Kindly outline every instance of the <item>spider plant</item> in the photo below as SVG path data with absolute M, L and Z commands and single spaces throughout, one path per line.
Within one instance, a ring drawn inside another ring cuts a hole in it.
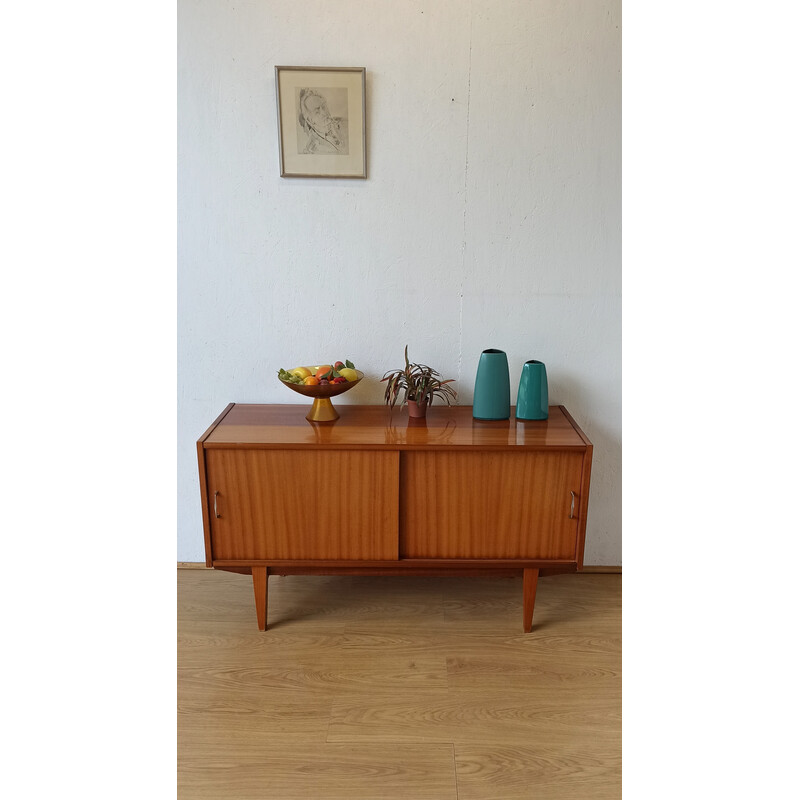
M 410 363 L 408 356 L 408 344 L 404 350 L 405 361 L 405 368 L 387 371 L 381 381 L 387 381 L 387 386 L 385 392 L 385 403 L 393 408 L 399 400 L 401 407 L 411 402 L 416 402 L 418 407 L 425 407 L 433 402 L 435 397 L 439 397 L 449 405 L 457 398 L 457 393 L 450 385 L 455 379 L 444 380 L 439 372 L 424 364 Z

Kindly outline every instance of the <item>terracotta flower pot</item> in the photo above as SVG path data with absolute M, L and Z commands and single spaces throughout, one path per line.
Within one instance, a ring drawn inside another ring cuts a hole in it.
M 415 418 L 422 418 L 426 416 L 428 404 L 426 400 L 419 404 L 414 400 L 409 399 L 407 404 L 409 416 Z

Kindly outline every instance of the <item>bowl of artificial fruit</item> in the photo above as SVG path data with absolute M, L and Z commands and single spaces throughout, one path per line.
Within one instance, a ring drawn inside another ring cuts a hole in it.
M 312 422 L 329 422 L 338 419 L 339 415 L 333 407 L 330 398 L 344 393 L 352 388 L 363 379 L 364 374 L 356 369 L 350 360 L 337 361 L 333 364 L 297 367 L 291 370 L 279 369 L 278 374 L 279 380 L 287 387 L 300 394 L 314 399 L 311 409 L 305 418 Z

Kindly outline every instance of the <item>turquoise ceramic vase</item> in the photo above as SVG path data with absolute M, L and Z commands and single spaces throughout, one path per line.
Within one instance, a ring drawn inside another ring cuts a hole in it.
M 528 360 L 523 365 L 517 397 L 516 418 L 522 420 L 543 420 L 548 418 L 548 408 L 549 402 L 547 377 L 545 364 L 536 360 Z
M 473 403 L 473 418 L 481 420 L 499 420 L 510 419 L 510 385 L 507 355 L 504 351 L 496 349 L 487 349 L 482 352 L 479 361 L 475 383 Z

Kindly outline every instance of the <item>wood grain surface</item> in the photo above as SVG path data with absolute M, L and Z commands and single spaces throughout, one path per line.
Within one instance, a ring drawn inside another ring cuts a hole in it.
M 202 441 L 206 448 L 256 445 L 262 447 L 320 447 L 344 449 L 383 448 L 415 449 L 420 448 L 460 448 L 465 446 L 492 449 L 558 447 L 572 447 L 584 449 L 588 441 L 562 406 L 550 406 L 548 420 L 516 421 L 512 405 L 510 420 L 481 421 L 472 419 L 472 406 L 431 406 L 424 421 L 409 421 L 407 412 L 401 409 L 389 410 L 386 406 L 348 405 L 337 403 L 340 418 L 332 424 L 311 424 L 305 418 L 309 405 L 297 404 L 258 405 L 254 404 L 231 404 L 212 427 L 204 435 Z
M 580 495 L 583 453 L 557 450 L 507 453 L 471 452 L 403 452 L 401 456 L 400 520 L 400 551 L 403 558 L 507 558 L 576 559 L 578 521 L 576 516 L 570 519 L 571 490 Z
M 358 799 L 502 800 L 620 797 L 621 778 L 621 575 L 575 574 L 539 578 L 533 633 L 522 634 L 518 620 L 522 578 L 418 578 L 295 576 L 270 578 L 270 629 L 262 634 L 252 623 L 253 582 L 250 576 L 207 570 L 178 570 L 178 796 L 181 800 Z
M 397 452 L 264 450 L 213 449 L 205 453 L 210 502 L 217 512 L 211 515 L 213 559 L 397 559 L 398 457 Z

